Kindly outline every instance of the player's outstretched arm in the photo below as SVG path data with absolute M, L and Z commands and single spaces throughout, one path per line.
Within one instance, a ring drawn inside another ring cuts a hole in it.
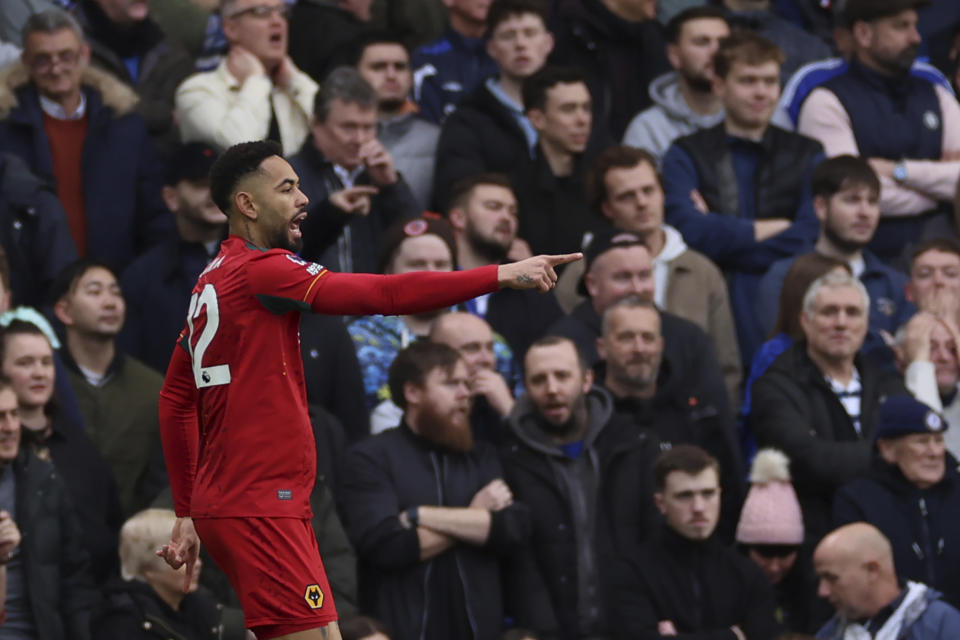
M 554 268 L 558 266 L 578 260 L 582 258 L 582 253 L 573 253 L 560 255 L 539 255 L 516 262 L 498 266 L 498 283 L 501 288 L 526 289 L 537 289 L 542 292 L 550 291 L 555 285 L 557 281 L 557 275 Z

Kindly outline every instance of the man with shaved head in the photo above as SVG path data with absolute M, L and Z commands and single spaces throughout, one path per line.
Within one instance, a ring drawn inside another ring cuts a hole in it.
M 818 633 L 817 637 L 824 640 L 858 639 L 949 640 L 960 638 L 960 612 L 940 600 L 940 593 L 921 583 L 911 582 L 901 585 L 897 578 L 891 545 L 885 536 L 874 526 L 860 522 L 847 525 L 833 531 L 820 542 L 814 554 L 814 565 L 819 578 L 818 595 L 828 600 L 837 613 Z
M 430 333 L 431 341 L 447 344 L 459 352 L 467 365 L 471 392 L 476 402 L 482 398 L 486 406 L 501 418 L 506 416 L 512 410 L 514 403 L 513 395 L 509 382 L 496 370 L 495 337 L 489 324 L 482 318 L 467 312 L 454 312 L 442 315 L 435 320 Z

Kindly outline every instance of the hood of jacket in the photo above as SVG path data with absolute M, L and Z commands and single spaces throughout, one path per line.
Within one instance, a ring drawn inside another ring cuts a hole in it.
M 670 118 L 687 123 L 698 129 L 705 129 L 719 124 L 724 118 L 724 112 L 721 108 L 719 112 L 712 114 L 699 114 L 690 109 L 681 92 L 679 82 L 679 73 L 672 71 L 659 76 L 650 83 L 649 93 L 653 103 L 660 107 Z
M 507 419 L 508 428 L 514 433 L 519 440 L 536 451 L 552 457 L 567 457 L 561 448 L 551 440 L 549 434 L 545 432 L 529 394 L 524 394 L 516 402 L 513 410 Z M 613 397 L 604 389 L 594 385 L 587 394 L 588 425 L 584 438 L 585 449 L 591 448 L 604 427 L 612 417 L 614 410 Z
M 132 112 L 138 101 L 138 96 L 133 90 L 108 73 L 89 66 L 83 73 L 81 81 L 84 87 L 97 91 L 101 96 L 103 105 L 112 109 L 117 118 Z M 27 68 L 21 63 L 14 63 L 0 70 L 0 119 L 6 119 L 20 104 L 18 92 L 29 84 L 30 80 Z

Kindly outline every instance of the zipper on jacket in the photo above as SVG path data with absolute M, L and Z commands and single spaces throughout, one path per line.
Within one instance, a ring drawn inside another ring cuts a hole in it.
M 928 512 L 925 500 L 922 496 L 919 499 L 919 507 L 921 514 L 923 551 L 925 555 L 925 566 L 927 578 L 927 584 L 931 585 L 935 584 L 935 580 L 934 557 L 928 519 Z
M 457 552 L 456 545 L 451 551 L 454 555 L 454 559 L 457 567 L 458 573 L 464 592 L 464 603 L 467 615 L 473 634 L 474 639 L 478 637 L 478 627 L 470 605 L 471 601 L 467 582 L 462 568 L 460 556 Z M 447 477 L 447 468 L 448 458 L 443 455 L 442 460 L 441 482 L 437 485 L 441 488 Z
M 430 596 L 429 587 L 429 582 L 432 566 L 432 560 L 428 562 L 424 577 L 424 602 L 423 613 L 421 617 L 421 631 L 419 635 L 420 640 L 425 640 L 426 626 L 428 617 Z M 435 452 L 431 451 L 429 455 L 434 474 L 438 505 L 443 506 L 443 490 L 436 458 Z

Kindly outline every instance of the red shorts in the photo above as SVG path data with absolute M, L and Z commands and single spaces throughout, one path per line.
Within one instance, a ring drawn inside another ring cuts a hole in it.
M 310 521 L 296 518 L 202 518 L 194 520 L 195 528 L 202 542 L 217 565 L 224 571 L 240 600 L 246 626 L 261 640 L 324 626 L 337 620 L 336 609 Z

